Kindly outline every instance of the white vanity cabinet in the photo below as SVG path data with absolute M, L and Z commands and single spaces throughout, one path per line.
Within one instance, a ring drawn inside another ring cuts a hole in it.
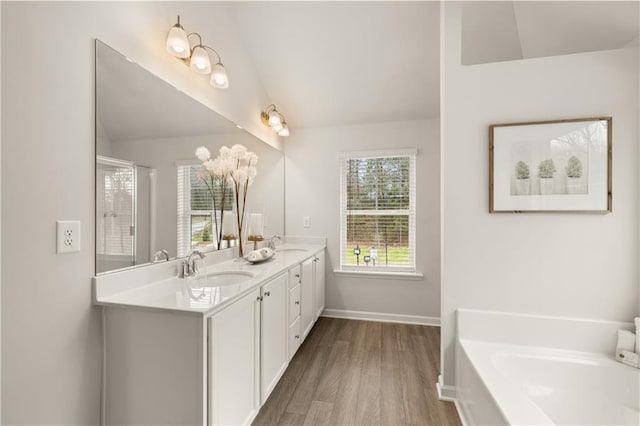
M 217 425 L 237 425 L 250 423 L 260 406 L 259 383 L 260 329 L 260 315 L 261 301 L 260 290 L 257 289 L 209 318 L 209 377 L 210 383 L 209 402 L 211 423 Z
M 255 416 L 260 406 L 268 397 L 288 365 L 287 340 L 287 323 L 288 275 L 284 273 L 210 318 L 209 322 L 210 360 L 210 396 L 211 422 L 216 425 L 225 425 L 248 424 Z
M 302 257 L 271 274 L 264 275 L 263 283 L 247 289 L 231 301 L 208 313 L 171 309 L 146 309 L 140 305 L 119 305 L 103 302 L 106 358 L 105 425 L 171 424 L 176 425 L 238 425 L 251 423 L 277 384 L 301 344 L 324 308 L 324 251 L 310 251 L 307 258 Z M 169 287 L 166 297 L 183 302 L 185 297 L 193 297 L 176 291 L 178 287 Z M 214 290 L 201 294 L 214 298 Z M 186 299 L 202 304 L 202 298 Z M 145 286 L 143 291 L 153 291 Z
M 261 314 L 260 389 L 261 401 L 265 402 L 287 367 L 289 358 L 287 348 L 288 330 L 287 309 L 289 301 L 288 274 L 285 272 L 262 287 Z
M 289 270 L 289 360 L 293 357 L 299 347 L 311 330 L 316 321 L 323 312 L 325 305 L 325 262 L 324 251 L 322 251 Z
M 314 296 L 315 314 L 316 320 L 321 315 L 325 307 L 325 256 L 324 251 L 316 254 L 314 258 Z
M 314 294 L 314 257 L 308 259 L 301 264 L 301 315 L 300 313 L 301 321 L 300 326 L 303 340 L 309 333 L 314 323 L 315 317 Z
M 301 265 L 298 265 L 289 270 L 289 300 L 288 323 L 288 359 L 291 360 L 302 342 L 301 323 L 301 277 Z

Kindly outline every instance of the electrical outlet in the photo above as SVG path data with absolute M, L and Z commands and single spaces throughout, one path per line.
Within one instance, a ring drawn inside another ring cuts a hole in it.
M 57 253 L 71 253 L 80 251 L 80 239 L 81 235 L 80 230 L 80 221 L 57 221 Z
M 303 227 L 306 228 L 310 228 L 310 216 L 307 216 L 303 217 Z

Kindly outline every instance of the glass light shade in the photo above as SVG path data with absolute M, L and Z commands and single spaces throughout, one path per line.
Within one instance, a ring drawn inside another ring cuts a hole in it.
M 269 125 L 277 131 L 280 130 L 275 128 L 277 125 L 281 125 L 281 119 L 280 114 L 276 111 L 272 111 L 269 113 L 269 117 L 268 121 Z
M 229 84 L 228 76 L 224 67 L 221 63 L 217 63 L 213 68 L 210 80 L 210 84 L 215 87 L 223 89 L 228 88 Z
M 282 137 L 288 137 L 289 135 L 289 130 L 287 125 L 285 124 L 284 124 L 282 129 L 278 131 L 278 135 Z
M 275 124 L 277 125 L 272 126 L 272 130 L 275 130 L 273 131 L 278 132 L 282 130 L 283 128 L 283 124 L 281 123 Z
M 188 58 L 190 55 L 190 48 L 186 33 L 182 27 L 177 26 L 173 26 L 170 31 L 167 37 L 166 48 L 167 52 L 174 56 L 181 58 Z
M 209 74 L 211 71 L 211 65 L 209 57 L 204 47 L 200 46 L 196 46 L 193 50 L 191 57 L 190 64 L 190 68 L 194 71 L 201 74 Z

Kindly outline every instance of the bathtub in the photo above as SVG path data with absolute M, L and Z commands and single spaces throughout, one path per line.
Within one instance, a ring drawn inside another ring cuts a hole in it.
M 456 350 L 456 404 L 464 423 L 495 425 L 501 424 L 524 425 L 640 425 L 640 370 L 616 362 L 614 358 L 615 336 L 618 328 L 629 328 L 631 324 L 529 316 L 510 314 L 467 311 L 458 316 L 458 338 Z M 553 347 L 547 343 L 554 341 L 563 343 Z M 591 340 L 595 337 L 605 338 L 598 342 Z M 491 329 L 482 333 L 483 325 Z M 523 344 L 523 340 L 529 340 L 532 344 Z M 508 321 L 500 326 L 501 320 Z

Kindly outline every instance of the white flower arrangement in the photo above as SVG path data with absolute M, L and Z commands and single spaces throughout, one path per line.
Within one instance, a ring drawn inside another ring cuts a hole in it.
M 210 151 L 205 147 L 199 147 L 196 151 L 196 156 L 204 165 L 197 175 L 207 186 L 212 197 L 214 212 L 216 208 L 215 187 L 219 184 L 222 194 L 220 210 L 220 226 L 218 226 L 216 213 L 214 216 L 216 227 L 218 231 L 218 250 L 221 246 L 222 236 L 222 224 L 226 192 L 229 185 L 234 191 L 240 256 L 243 256 L 242 231 L 244 223 L 246 200 L 248 191 L 248 187 L 252 185 L 257 175 L 257 167 L 258 157 L 255 153 L 248 151 L 245 146 L 237 144 L 229 148 L 225 146 L 220 148 L 218 157 L 211 159 Z

